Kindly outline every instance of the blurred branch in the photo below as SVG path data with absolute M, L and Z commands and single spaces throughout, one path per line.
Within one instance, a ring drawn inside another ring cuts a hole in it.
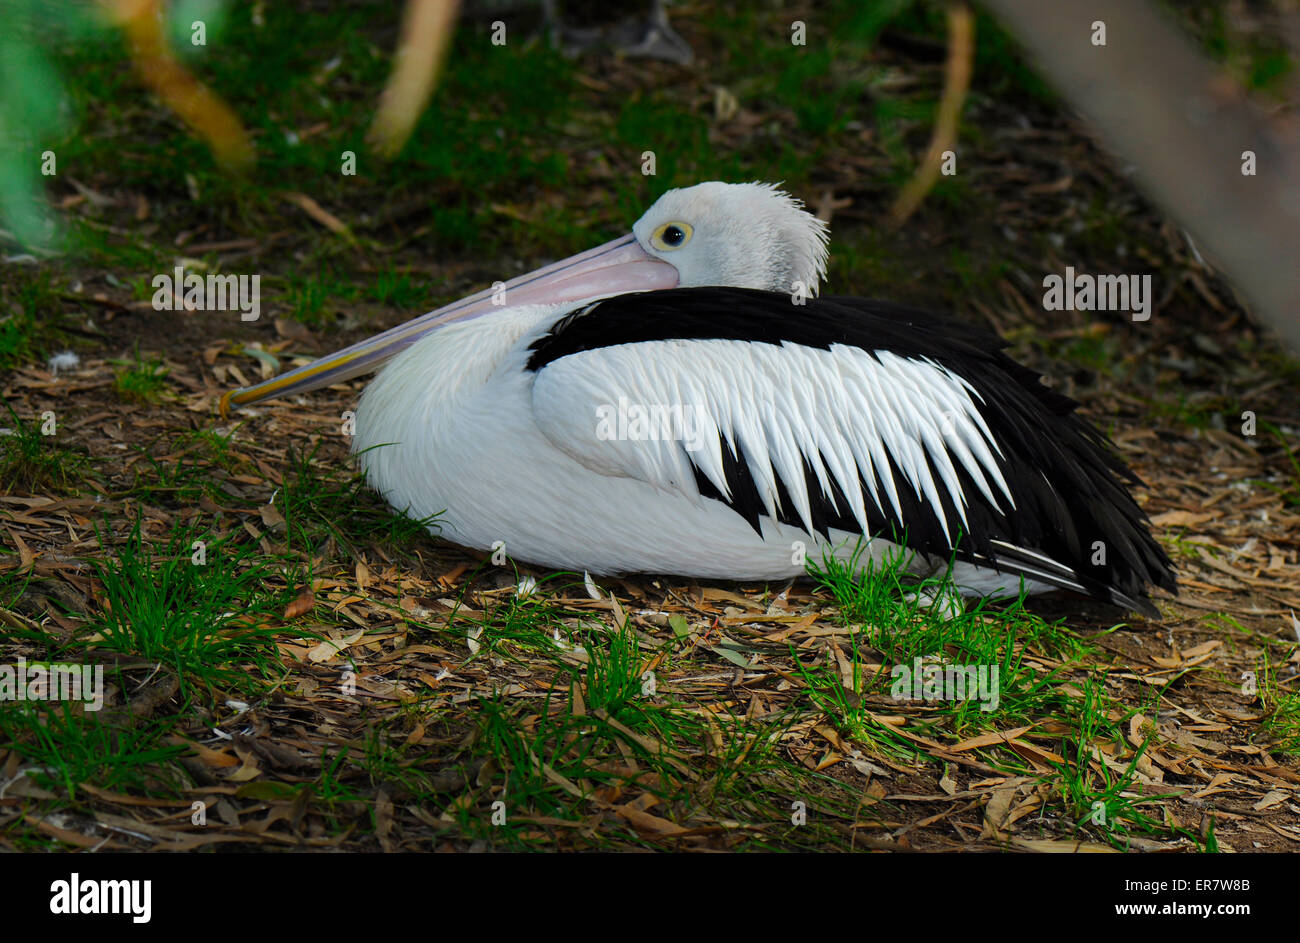
M 892 221 L 895 226 L 901 225 L 914 211 L 939 178 L 943 153 L 953 148 L 957 137 L 957 125 L 970 82 L 974 55 L 974 18 L 970 9 L 964 2 L 954 2 L 948 6 L 948 48 L 944 86 L 928 151 L 920 167 L 900 193 L 891 210 Z
M 433 91 L 452 36 L 459 8 L 459 0 L 408 0 L 404 13 L 401 35 L 392 73 L 380 100 L 379 108 L 367 136 L 371 148 L 382 157 L 394 157 L 408 140 Z
M 984 0 L 1036 58 L 1040 67 L 1095 128 L 1102 139 L 1122 160 L 1133 164 L 1143 189 L 1190 231 L 1231 280 L 1252 300 L 1260 320 L 1277 331 L 1294 349 L 1300 350 L 1300 192 L 1300 144 L 1295 117 L 1280 115 L 1270 122 L 1234 82 L 1207 64 L 1189 41 L 1142 0 L 1090 0 L 1085 5 L 1067 0 Z M 1105 23 L 1106 46 L 1094 46 L 1090 40 L 1096 20 Z M 1244 151 L 1256 154 L 1257 176 L 1242 175 Z
M 126 35 L 133 62 L 141 78 L 154 94 L 198 135 L 207 142 L 218 162 L 232 169 L 243 169 L 252 163 L 254 155 L 252 146 L 239 120 L 220 98 L 210 91 L 177 61 L 169 46 L 164 26 L 164 10 L 162 0 L 101 0 Z

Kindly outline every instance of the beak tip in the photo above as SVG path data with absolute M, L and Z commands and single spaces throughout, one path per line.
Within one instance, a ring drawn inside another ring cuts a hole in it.
M 224 393 L 221 398 L 218 405 L 218 412 L 223 420 L 229 419 L 231 401 L 236 391 L 231 390 Z

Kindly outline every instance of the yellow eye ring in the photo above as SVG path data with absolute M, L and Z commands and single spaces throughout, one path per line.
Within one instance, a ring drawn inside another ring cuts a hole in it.
M 655 230 L 650 240 L 653 247 L 662 251 L 669 251 L 680 248 L 689 242 L 693 234 L 693 228 L 690 224 L 683 222 L 671 222 L 662 225 Z

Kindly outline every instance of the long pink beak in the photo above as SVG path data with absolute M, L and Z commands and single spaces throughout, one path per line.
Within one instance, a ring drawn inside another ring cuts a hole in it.
M 622 293 L 672 288 L 678 285 L 678 270 L 643 251 L 632 233 L 615 240 L 506 282 L 503 293 L 489 288 L 421 316 L 326 357 L 263 382 L 226 393 L 219 404 L 223 417 L 232 406 L 239 407 L 289 395 L 314 390 L 376 370 L 415 341 L 451 322 L 471 319 L 506 306 L 560 303 Z

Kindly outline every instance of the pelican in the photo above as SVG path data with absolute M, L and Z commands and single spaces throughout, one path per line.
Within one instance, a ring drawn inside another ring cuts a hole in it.
M 1153 615 L 1149 586 L 1176 591 L 1171 565 L 1126 486 L 1138 482 L 1101 433 L 1075 415 L 1076 402 L 1040 384 L 1039 375 L 1005 356 L 1003 340 L 982 329 L 887 301 L 817 294 L 826 271 L 829 230 L 797 201 L 774 185 L 709 182 L 664 193 L 623 238 L 488 289 L 282 376 L 226 394 L 222 409 L 318 388 L 385 366 L 360 396 L 352 446 L 370 484 L 396 509 L 418 518 L 437 515 L 436 530 L 452 542 L 547 567 L 600 574 L 651 573 L 743 581 L 782 580 L 806 573 L 806 562 L 831 555 L 863 564 L 906 555 L 906 568 L 919 577 L 945 573 L 964 597 L 1064 589 Z

